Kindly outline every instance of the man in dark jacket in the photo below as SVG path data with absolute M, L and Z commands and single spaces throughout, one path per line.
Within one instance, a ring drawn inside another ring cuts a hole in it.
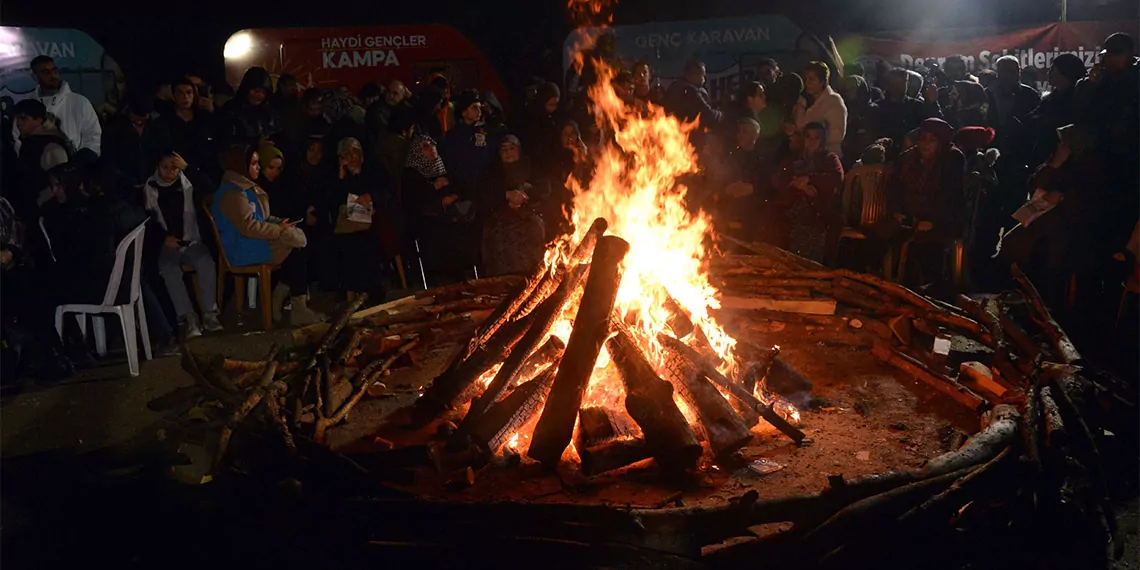
M 906 95 L 908 75 L 905 69 L 897 68 L 887 72 L 885 78 L 886 87 L 884 99 L 872 105 L 871 115 L 872 121 L 872 129 L 876 137 L 889 137 L 893 143 L 892 155 L 896 155 L 904 151 L 903 142 L 908 132 L 918 127 L 926 118 L 941 118 L 941 112 L 936 100 L 924 102 Z
M 670 85 L 665 97 L 665 109 L 670 113 L 687 122 L 695 119 L 699 116 L 701 120 L 701 126 L 705 128 L 714 128 L 723 118 L 723 113 L 713 108 L 709 102 L 709 95 L 704 86 L 706 78 L 706 65 L 698 60 L 689 60 L 685 65 L 682 77 Z
M 1033 88 L 1021 82 L 1021 68 L 1016 58 L 1012 56 L 1003 56 L 996 61 L 994 66 L 998 75 L 996 84 L 986 91 L 990 102 L 990 116 L 994 121 L 994 127 L 997 134 L 995 145 L 1002 149 L 1003 153 L 1022 142 L 1020 138 L 1025 134 L 1024 126 L 1028 121 L 1030 115 L 1040 104 L 1040 94 Z
M 116 117 L 103 133 L 102 153 L 105 181 L 110 184 L 106 189 L 132 201 L 140 196 L 139 190 L 155 169 L 160 152 L 171 147 L 172 143 L 168 123 L 160 119 L 154 111 L 153 97 L 148 94 L 139 94 L 129 100 L 127 113 Z
M 164 118 L 170 133 L 172 147 L 190 166 L 185 173 L 196 188 L 214 188 L 221 174 L 217 158 L 217 150 L 214 145 L 213 116 L 211 112 L 200 106 L 200 93 L 191 78 L 184 77 L 172 82 L 173 107 L 171 112 Z
M 268 71 L 260 67 L 252 67 L 245 73 L 235 97 L 227 102 L 222 108 L 220 113 L 219 128 L 220 148 L 228 148 L 229 144 L 239 143 L 259 145 L 262 140 L 272 140 L 280 132 L 280 121 L 277 111 L 270 103 L 268 99 L 271 93 L 271 78 Z
M 472 89 L 461 92 L 455 97 L 456 125 L 447 133 L 441 146 L 441 154 L 448 173 L 465 187 L 471 189 L 478 188 L 479 180 L 483 173 L 494 158 L 499 142 L 490 140 L 488 129 L 482 120 L 482 105 L 478 92 Z

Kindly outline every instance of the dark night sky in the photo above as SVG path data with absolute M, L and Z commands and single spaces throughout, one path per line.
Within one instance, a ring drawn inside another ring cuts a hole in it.
M 558 76 L 559 46 L 572 27 L 563 0 L 438 0 L 434 2 L 397 2 L 387 0 L 371 3 L 342 0 L 334 3 L 294 0 L 280 0 L 276 3 L 200 0 L 180 14 L 158 15 L 178 4 L 165 2 L 162 9 L 121 0 L 57 0 L 53 2 L 5 2 L 3 24 L 78 28 L 88 32 L 107 49 L 136 83 L 156 83 L 191 69 L 213 80 L 221 80 L 223 44 L 232 33 L 243 28 L 336 25 L 446 23 L 455 26 L 481 48 L 511 87 L 528 75 Z M 920 25 L 942 27 L 1040 24 L 1058 19 L 1060 0 L 770 0 L 703 0 L 699 2 L 671 3 L 658 0 L 620 0 L 614 19 L 619 23 L 732 16 L 783 11 L 802 25 L 822 33 L 879 29 L 905 29 Z M 1136 0 L 1070 0 L 1070 19 L 1137 19 Z

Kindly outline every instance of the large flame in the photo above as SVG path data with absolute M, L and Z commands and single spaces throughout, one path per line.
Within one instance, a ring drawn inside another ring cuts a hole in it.
M 620 236 L 631 244 L 615 306 L 634 331 L 647 355 L 658 364 L 662 361 L 657 333 L 674 334 L 668 323 L 671 316 L 665 305 L 671 296 L 706 336 L 713 350 L 721 357 L 725 372 L 734 369 L 732 350 L 735 342 L 709 313 L 719 306 L 716 290 L 708 280 L 705 242 L 712 225 L 706 213 L 689 211 L 685 202 L 686 188 L 677 182 L 680 176 L 697 171 L 697 158 L 688 136 L 696 125 L 682 123 L 653 104 L 637 113 L 623 102 L 609 83 L 616 73 L 605 61 L 593 60 L 600 79 L 589 91 L 599 126 L 613 138 L 598 152 L 592 179 L 586 183 L 571 176 L 567 184 L 574 191 L 573 221 L 576 233 L 562 244 L 563 248 L 582 239 L 594 219 L 600 217 L 609 221 L 608 234 Z M 577 303 L 568 303 L 571 308 L 553 328 L 555 334 L 566 340 Z M 599 369 L 604 368 L 608 357 L 599 358 Z M 594 384 L 603 377 L 613 375 L 595 374 Z M 564 259 L 565 255 L 551 255 L 548 259 Z M 592 385 L 587 398 L 596 391 Z

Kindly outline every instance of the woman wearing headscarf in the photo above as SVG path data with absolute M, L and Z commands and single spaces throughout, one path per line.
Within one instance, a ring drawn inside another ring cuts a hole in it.
M 874 233 L 878 238 L 885 241 L 881 246 L 900 245 L 909 238 L 914 240 L 908 256 L 921 262 L 912 265 L 922 268 L 923 279 L 941 263 L 941 255 L 947 242 L 963 236 L 964 230 L 965 207 L 963 196 L 964 156 L 952 143 L 954 128 L 941 119 L 929 118 L 921 123 L 916 144 L 899 155 L 895 162 L 894 171 L 887 188 L 887 207 L 892 215 L 877 224 Z
M 781 193 L 781 205 L 786 211 L 788 249 L 804 257 L 828 264 L 833 264 L 842 223 L 840 203 L 844 174 L 838 155 L 828 150 L 827 137 L 828 128 L 819 123 L 807 123 L 802 130 L 802 147 L 800 153 L 785 160 L 780 171 L 773 178 L 774 187 Z
M 487 213 L 484 220 L 481 245 L 483 266 L 487 276 L 511 274 L 529 274 L 543 259 L 545 244 L 543 220 L 536 209 L 549 193 L 549 186 L 535 178 L 529 157 L 521 156 L 521 142 L 513 135 L 506 135 L 500 144 L 498 161 L 481 181 L 481 201 Z
M 347 292 L 348 301 L 353 301 L 360 293 L 377 293 L 382 287 L 384 254 L 374 226 L 381 223 L 381 218 L 377 218 L 377 212 L 382 211 L 389 195 L 389 188 L 366 177 L 363 172 L 363 147 L 357 139 L 349 137 L 341 140 L 337 146 L 338 167 L 329 208 L 336 216 L 334 232 L 322 257 L 321 284 L 323 289 Z
M 1058 128 L 1072 124 L 1077 120 L 1078 105 L 1075 93 L 1075 84 L 1087 75 L 1083 61 L 1073 54 L 1065 53 L 1054 58 L 1048 73 L 1048 81 L 1052 89 L 1043 96 L 1039 105 L 1032 115 L 1038 130 L 1033 153 L 1034 163 L 1045 163 L 1051 157 L 1058 144 L 1056 133 Z
M 280 321 L 285 300 L 290 299 L 292 308 L 291 325 L 312 324 L 324 318 L 308 308 L 308 281 L 306 239 L 303 232 L 296 228 L 296 221 L 273 216 L 270 212 L 270 197 L 255 181 L 260 177 L 261 167 L 257 150 L 251 146 L 234 145 L 223 156 L 222 165 L 225 169 L 220 186 L 213 198 L 212 211 L 223 249 L 230 264 L 238 267 L 268 263 L 281 266 L 274 274 L 280 280 L 273 291 L 271 308 L 274 320 Z
M 421 134 L 415 138 L 410 146 L 401 186 L 411 237 L 418 246 L 425 272 L 430 274 L 434 285 L 461 280 L 474 265 L 478 246 L 475 223 L 475 205 L 469 196 L 469 192 L 450 179 L 434 139 L 426 134 Z
M 1061 301 L 1067 276 L 1074 274 L 1083 277 L 1096 272 L 1109 261 L 1123 235 L 1127 235 L 1127 227 L 1121 233 L 1108 222 L 1112 212 L 1121 207 L 1106 181 L 1104 163 L 1096 149 L 1096 134 L 1087 126 L 1076 124 L 1057 129 L 1058 143 L 1051 159 L 1038 167 L 1030 181 L 1034 199 L 1054 204 L 1053 208 L 1028 225 L 1011 230 L 1001 244 L 1000 253 L 1002 258 L 1019 264 L 1038 287 L 1047 303 Z
M 251 67 L 244 75 L 234 98 L 227 102 L 220 110 L 218 136 L 222 145 L 238 144 L 257 145 L 278 135 L 280 130 L 280 121 L 276 109 L 269 100 L 272 90 L 271 76 L 266 69 L 259 67 Z

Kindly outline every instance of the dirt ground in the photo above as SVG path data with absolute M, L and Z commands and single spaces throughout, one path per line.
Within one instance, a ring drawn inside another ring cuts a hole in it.
M 977 419 L 944 396 L 877 362 L 865 348 L 828 344 L 810 334 L 791 330 L 769 333 L 741 331 L 739 337 L 762 346 L 780 344 L 782 358 L 813 383 L 812 405 L 802 410 L 800 426 L 814 443 L 799 449 L 772 428 L 761 424 L 751 445 L 743 449 L 735 465 L 704 465 L 696 476 L 686 481 L 663 481 L 650 461 L 588 480 L 568 469 L 554 475 L 544 473 L 535 465 L 487 468 L 479 473 L 474 487 L 459 492 L 444 487 L 444 476 L 427 469 L 418 472 L 414 483 L 401 487 L 426 497 L 471 501 L 522 499 L 547 502 L 581 502 L 643 506 L 716 504 L 755 489 L 763 499 L 818 491 L 826 487 L 828 475 L 842 474 L 847 477 L 919 466 L 925 459 L 947 451 L 965 434 L 978 430 Z M 6 386 L 0 394 L 0 452 L 5 465 L 5 484 L 0 499 L 3 534 L 9 534 L 31 515 L 24 500 L 15 507 L 11 498 L 23 492 L 24 479 L 10 476 L 24 458 L 39 457 L 46 453 L 76 455 L 102 449 L 130 449 L 154 442 L 160 415 L 149 411 L 146 402 L 192 382 L 172 356 L 143 363 L 140 377 L 130 378 L 122 354 L 112 354 L 105 363 L 56 385 L 40 386 L 26 382 Z M 390 390 L 383 397 L 366 400 L 351 415 L 347 424 L 329 434 L 332 445 L 347 449 L 370 439 L 388 415 L 411 403 L 449 357 L 448 350 L 437 350 L 421 361 L 422 369 L 397 371 L 385 380 Z M 290 343 L 289 330 L 266 332 L 231 327 L 230 331 L 197 339 L 190 344 L 195 351 L 252 360 L 264 355 L 272 343 Z M 1137 503 L 1133 500 L 1121 505 L 1118 515 L 1128 554 L 1116 565 L 1120 570 L 1140 568 Z M 761 457 L 776 462 L 782 469 L 766 475 L 757 475 L 746 466 Z

